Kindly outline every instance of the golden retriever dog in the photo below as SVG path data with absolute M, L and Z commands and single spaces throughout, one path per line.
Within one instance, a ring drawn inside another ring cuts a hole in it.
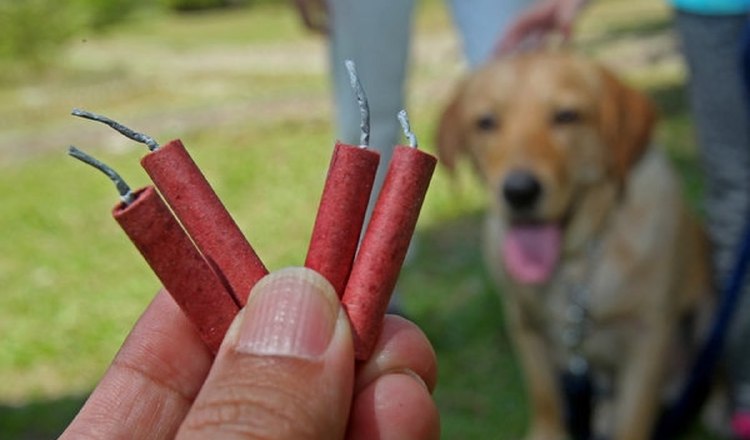
M 679 179 L 664 154 L 650 145 L 657 114 L 650 100 L 615 77 L 610 71 L 582 56 L 562 51 L 523 54 L 490 63 L 464 79 L 442 116 L 438 132 L 438 152 L 443 164 L 452 170 L 462 156 L 470 158 L 491 197 L 482 241 L 489 270 L 501 286 L 510 334 L 514 340 L 526 384 L 531 416 L 528 439 L 551 440 L 568 438 L 562 376 L 589 377 L 593 396 L 593 435 L 617 440 L 648 439 L 664 403 L 687 372 L 700 331 L 708 323 L 713 304 L 706 237 L 684 203 Z

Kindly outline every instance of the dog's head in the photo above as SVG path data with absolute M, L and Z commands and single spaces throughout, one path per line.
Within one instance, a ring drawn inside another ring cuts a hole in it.
M 494 208 L 504 225 L 502 252 L 505 266 L 518 282 L 539 283 L 548 278 L 560 254 L 564 236 L 575 216 L 579 222 L 586 213 L 578 212 L 586 195 L 603 186 L 620 188 L 627 178 L 628 173 L 647 147 L 656 117 L 652 104 L 644 95 L 628 87 L 602 66 L 577 55 L 561 52 L 539 52 L 491 62 L 464 80 L 442 116 L 438 133 L 438 152 L 443 164 L 451 171 L 462 154 L 468 156 L 493 194 Z

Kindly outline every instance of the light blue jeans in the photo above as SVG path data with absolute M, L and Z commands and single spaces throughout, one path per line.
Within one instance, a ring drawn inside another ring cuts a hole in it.
M 332 22 L 330 40 L 330 64 L 334 95 L 338 139 L 345 143 L 358 144 L 360 136 L 360 115 L 343 60 L 350 59 L 355 62 L 360 80 L 368 96 L 371 115 L 371 145 L 381 153 L 381 162 L 373 193 L 373 200 L 382 184 L 384 173 L 391 156 L 392 147 L 401 140 L 402 132 L 396 117 L 398 111 L 404 108 L 408 61 L 410 53 L 414 0 L 327 0 Z M 470 68 L 476 67 L 489 57 L 495 44 L 508 23 L 533 0 L 448 0 L 455 23 L 460 33 L 467 62 Z M 415 126 L 415 134 L 428 137 Z

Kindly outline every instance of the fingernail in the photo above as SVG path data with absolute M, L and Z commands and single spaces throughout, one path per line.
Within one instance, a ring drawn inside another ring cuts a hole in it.
M 402 369 L 391 372 L 394 374 L 403 374 L 409 376 L 423 387 L 428 393 L 432 394 L 432 390 L 428 386 L 423 378 L 413 370 L 406 368 Z
M 301 268 L 288 268 L 273 273 L 260 280 L 252 290 L 245 310 L 236 349 L 241 352 L 258 355 L 309 358 L 319 357 L 325 352 L 332 338 L 339 310 L 338 298 L 329 283 L 319 274 L 309 269 Z

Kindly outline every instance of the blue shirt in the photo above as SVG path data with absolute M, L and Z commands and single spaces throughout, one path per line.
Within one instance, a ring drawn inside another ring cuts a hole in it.
M 671 0 L 672 5 L 676 8 L 683 11 L 709 15 L 741 14 L 750 12 L 750 0 Z

